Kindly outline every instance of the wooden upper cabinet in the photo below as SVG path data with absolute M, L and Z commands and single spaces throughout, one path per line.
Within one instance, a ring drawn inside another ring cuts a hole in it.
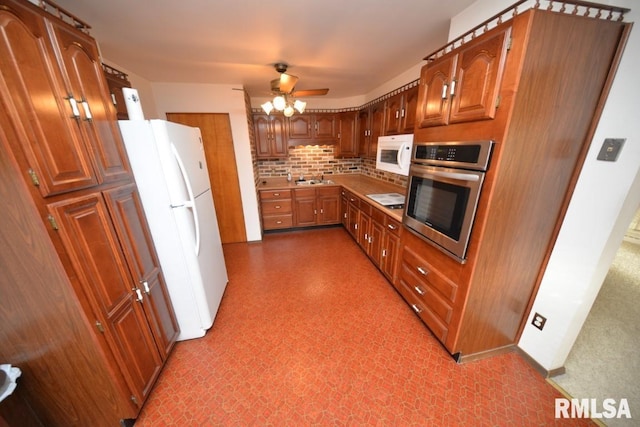
M 339 114 L 333 113 L 313 113 L 311 114 L 296 114 L 288 119 L 288 140 L 296 144 L 336 144 L 338 137 Z
M 89 148 L 84 141 L 79 121 L 73 115 L 72 96 L 66 90 L 61 72 L 57 66 L 54 52 L 50 50 L 45 20 L 20 3 L 7 0 L 0 0 L 0 26 L 4 35 L 0 39 L 0 87 L 0 106 L 10 123 L 29 165 L 29 169 L 22 172 L 29 173 L 43 196 L 47 196 L 94 186 L 99 182 L 93 170 Z
M 358 127 L 358 111 L 349 111 L 347 112 L 338 113 L 339 118 L 338 125 L 338 148 L 336 151 L 336 156 L 341 157 L 358 157 L 358 151 L 357 131 Z
M 78 32 L 66 25 L 55 21 L 49 21 L 59 53 L 60 66 L 66 73 L 67 92 L 75 98 L 80 114 L 78 120 L 82 123 L 83 131 L 94 153 L 96 166 L 103 182 L 109 182 L 129 177 L 130 170 L 117 122 L 116 110 L 108 89 L 97 47 L 94 40 L 86 34 Z
M 455 123 L 489 119 L 494 118 L 497 105 L 498 96 L 507 53 L 510 33 L 510 26 L 501 31 L 487 33 L 457 50 L 424 66 L 421 73 L 417 112 L 418 126 L 422 128 Z
M 358 113 L 357 128 L 357 135 L 358 155 L 365 157 L 367 157 L 370 143 L 370 107 L 361 109 Z
M 256 145 L 256 155 L 258 159 L 280 158 L 284 158 L 288 156 L 287 140 L 286 135 L 286 120 L 284 116 L 278 115 L 254 114 L 253 117 L 255 141 Z
M 387 135 L 413 133 L 416 119 L 416 111 L 418 103 L 418 94 L 419 86 L 413 86 L 387 99 L 385 104 L 384 125 L 384 134 Z
M 370 137 L 367 157 L 376 158 L 378 141 L 379 136 L 383 135 L 384 121 L 384 102 L 378 102 L 370 107 L 371 122 L 370 123 Z
M 128 120 L 128 111 L 126 107 L 124 95 L 122 91 L 123 88 L 131 88 L 131 83 L 127 80 L 127 75 L 103 63 L 103 69 L 112 102 L 116 110 L 118 120 Z

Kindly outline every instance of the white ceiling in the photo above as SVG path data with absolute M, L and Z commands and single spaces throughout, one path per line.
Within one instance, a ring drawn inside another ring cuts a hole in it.
M 301 77 L 295 89 L 331 88 L 326 98 L 341 98 L 365 94 L 421 62 L 422 58 L 447 42 L 450 19 L 476 0 L 284 0 L 276 1 L 254 0 L 92 0 L 53 0 L 59 5 L 90 25 L 91 35 L 98 40 L 102 54 L 108 64 L 122 67 L 152 82 L 181 82 L 243 85 L 252 97 L 269 96 L 269 81 L 279 76 L 272 66 L 278 61 L 290 64 L 288 73 Z

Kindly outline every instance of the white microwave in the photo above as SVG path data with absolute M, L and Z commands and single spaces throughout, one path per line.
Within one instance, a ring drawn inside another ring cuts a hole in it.
M 394 173 L 401 175 L 408 176 L 410 167 L 413 143 L 413 134 L 403 134 L 399 135 L 380 136 L 378 140 L 376 160 L 376 169 Z

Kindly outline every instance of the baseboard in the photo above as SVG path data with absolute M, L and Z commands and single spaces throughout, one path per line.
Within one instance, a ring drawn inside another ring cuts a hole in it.
M 482 352 L 475 353 L 467 355 L 454 355 L 454 359 L 459 363 L 465 363 L 483 359 L 490 357 L 508 353 L 513 352 L 517 347 L 511 344 L 506 346 Z
M 531 366 L 542 376 L 547 379 L 560 375 L 564 374 L 566 371 L 564 367 L 562 367 L 550 370 L 545 369 L 545 368 L 523 350 L 516 346 L 516 352 Z

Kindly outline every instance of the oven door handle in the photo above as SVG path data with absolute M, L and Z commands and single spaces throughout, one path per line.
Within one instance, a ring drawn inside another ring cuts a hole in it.
M 452 179 L 471 182 L 476 182 L 480 180 L 480 178 L 478 175 L 463 173 L 448 172 L 440 171 L 429 171 L 428 174 L 439 177 Z

